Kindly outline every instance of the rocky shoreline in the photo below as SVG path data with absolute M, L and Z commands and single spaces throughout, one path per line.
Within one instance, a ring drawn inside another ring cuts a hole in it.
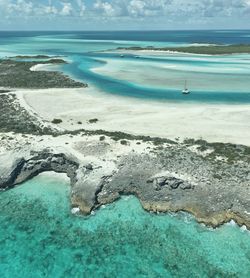
M 0 188 L 6 191 L 34 177 L 43 172 L 52 171 L 59 173 L 66 173 L 71 182 L 71 206 L 84 214 L 90 214 L 101 206 L 115 201 L 123 195 L 134 195 L 138 197 L 144 209 L 156 213 L 185 211 L 193 214 L 199 222 L 215 227 L 234 219 L 239 225 L 244 225 L 250 230 L 250 147 L 242 145 L 219 143 L 209 143 L 204 140 L 187 139 L 183 141 L 176 139 L 175 141 L 164 138 L 134 135 L 121 132 L 116 132 L 93 129 L 89 130 L 81 129 L 69 131 L 61 128 L 56 124 L 46 121 L 31 109 L 27 109 L 18 96 L 18 92 L 7 90 L 3 88 L 0 95 Z
M 155 147 L 151 142 L 147 142 L 145 146 L 147 151 L 141 152 L 131 147 L 132 141 L 127 141 L 127 151 L 123 154 L 116 154 L 114 148 L 121 143 L 108 138 L 103 142 L 98 140 L 98 137 L 90 138 L 91 148 L 87 142 L 78 143 L 76 148 L 84 158 L 80 159 L 66 149 L 60 153 L 57 148 L 43 149 L 38 148 L 34 151 L 32 147 L 17 153 L 13 152 L 0 156 L 0 187 L 4 190 L 9 189 L 43 172 L 50 171 L 67 174 L 71 181 L 71 202 L 73 208 L 79 208 L 82 214 L 89 214 L 101 206 L 115 201 L 123 195 L 134 195 L 138 197 L 144 209 L 154 212 L 172 212 L 185 211 L 193 214 L 199 222 L 214 227 L 218 226 L 233 219 L 240 225 L 245 225 L 250 229 L 250 207 L 249 196 L 250 184 L 249 163 L 242 161 L 236 164 L 221 159 L 209 160 L 204 154 L 195 152 L 181 144 L 165 145 Z M 111 159 L 107 158 L 109 153 L 113 153 Z M 10 163 L 5 163 L 7 156 Z M 136 141 L 136 145 L 143 142 Z

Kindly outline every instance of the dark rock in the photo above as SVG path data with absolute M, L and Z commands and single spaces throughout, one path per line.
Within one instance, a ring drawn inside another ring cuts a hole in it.
M 192 189 L 194 187 L 189 183 L 184 183 L 180 185 L 180 187 L 183 191 L 184 190 Z
M 41 167 L 42 168 L 46 168 L 48 164 L 46 163 L 48 162 L 43 161 L 43 163 L 42 161 L 40 165 Z
M 147 180 L 147 183 L 153 183 L 155 181 L 153 180 L 155 179 L 151 178 Z
M 157 185 L 161 187 L 165 185 L 166 183 L 166 179 L 167 181 L 166 177 L 160 177 L 156 179 L 156 181 Z
M 170 186 L 171 189 L 177 189 L 182 183 L 183 185 L 183 180 L 177 179 L 173 177 L 169 178 L 166 182 L 166 184 Z
M 92 171 L 93 170 L 93 166 L 91 164 L 87 164 L 86 166 L 85 164 L 85 168 L 88 170 Z
M 14 161 L 13 165 L 12 165 L 9 170 L 8 168 L 6 174 L 5 171 L 0 173 L 0 188 L 4 188 L 13 187 L 14 185 L 14 183 L 17 177 L 21 172 L 25 164 L 25 160 L 26 159 L 22 158 Z
M 28 164 L 26 168 L 28 169 L 26 170 L 32 170 L 34 167 L 34 165 L 30 164 L 29 165 Z
M 47 171 L 52 171 L 60 173 L 66 173 L 69 178 L 74 182 L 76 175 L 76 171 L 80 165 L 74 161 L 73 161 L 68 158 L 63 154 L 56 154 L 49 153 L 45 151 L 42 151 L 32 158 L 27 161 L 24 159 L 20 159 L 13 162 L 13 166 L 9 167 L 8 169 L 4 170 L 10 174 L 4 175 L 0 176 L 0 188 L 5 188 L 12 187 L 40 174 L 41 173 Z
M 171 177 L 162 176 L 162 177 L 151 178 L 147 180 L 147 183 L 153 183 L 155 190 L 159 191 L 160 190 L 164 187 L 171 189 L 176 189 L 180 188 L 184 190 L 188 189 L 192 189 L 192 185 L 189 183 L 183 180 L 173 177 L 169 176 Z
M 64 163 L 65 162 L 63 157 L 53 157 L 51 160 L 52 163 L 56 163 L 60 165 L 63 165 Z

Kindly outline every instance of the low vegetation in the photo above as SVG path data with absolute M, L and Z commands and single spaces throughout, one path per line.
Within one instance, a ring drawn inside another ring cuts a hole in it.
M 58 124 L 62 123 L 62 120 L 60 119 L 53 119 L 52 122 L 54 124 Z
M 100 135 L 99 140 L 104 141 L 108 137 L 119 142 L 123 145 L 127 145 L 131 141 L 135 141 L 139 144 L 141 142 L 151 142 L 155 147 L 162 151 L 164 156 L 165 150 L 164 144 L 167 144 L 171 146 L 176 146 L 178 147 L 173 149 L 177 152 L 181 151 L 182 147 L 197 146 L 197 150 L 203 152 L 210 150 L 204 159 L 214 161 L 219 157 L 225 158 L 225 161 L 230 164 L 241 161 L 250 162 L 250 147 L 246 146 L 226 143 L 209 143 L 204 140 L 187 139 L 182 143 L 184 144 L 164 138 L 128 134 L 123 132 L 116 132 L 100 130 L 90 130 L 80 129 L 73 131 L 60 131 L 38 121 L 36 117 L 32 115 L 22 107 L 20 105 L 14 93 L 0 94 L 0 132 L 4 133 L 7 132 L 11 132 L 23 134 L 44 135 L 60 136 L 61 135 L 67 134 L 72 136 L 80 134 L 85 135 Z M 63 120 L 55 118 L 51 123 L 60 124 Z
M 92 119 L 91 118 L 88 122 L 88 123 L 93 124 L 98 122 L 99 120 L 96 118 Z
M 221 55 L 227 54 L 242 53 L 250 53 L 250 45 L 248 44 L 240 44 L 238 45 L 219 45 L 199 46 L 178 47 L 169 47 L 157 48 L 149 46 L 150 47 L 138 47 L 120 48 L 117 49 L 121 50 L 146 50 L 167 51 L 180 52 L 187 53 L 200 54 Z
M 220 156 L 226 159 L 228 163 L 232 163 L 236 161 L 243 160 L 250 162 L 250 147 L 247 146 L 228 143 L 208 143 L 207 141 L 200 139 L 201 140 L 187 139 L 183 142 L 188 146 L 197 145 L 197 150 L 201 151 L 205 151 L 209 149 L 213 150 L 207 157 L 213 160 L 217 158 L 216 157 Z
M 128 145 L 130 143 L 126 140 L 122 140 L 119 142 L 123 145 Z
M 9 93 L 11 94 L 4 94 L 0 95 L 0 132 L 12 132 L 26 134 L 42 135 L 47 134 L 54 135 L 55 131 L 48 127 L 38 122 L 37 119 L 20 106 L 16 98 L 15 94 Z
M 54 56 L 42 55 L 35 55 L 33 56 L 29 55 L 18 55 L 10 58 L 17 59 L 45 59 L 58 58 L 58 56 Z
M 30 61 L 17 61 L 10 59 L 5 60 L 0 60 L 0 87 L 9 88 L 71 88 L 78 88 L 87 87 L 87 84 L 86 84 L 72 80 L 71 78 L 59 72 L 51 71 L 31 71 L 30 68 L 38 64 L 38 62 Z M 39 64 L 65 64 L 66 62 L 62 59 L 51 59 L 47 61 L 39 61 Z
M 11 91 L 7 90 L 0 90 L 0 94 L 3 93 L 7 93 Z

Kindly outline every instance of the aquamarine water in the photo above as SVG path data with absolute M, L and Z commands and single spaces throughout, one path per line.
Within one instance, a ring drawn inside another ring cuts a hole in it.
M 0 276 L 4 278 L 55 277 L 217 277 L 250 277 L 250 235 L 248 231 L 244 231 L 235 225 L 227 225 L 215 230 L 209 229 L 195 222 L 193 218 L 186 214 L 179 214 L 175 215 L 165 214 L 156 215 L 145 212 L 135 197 L 124 197 L 119 201 L 97 211 L 95 216 L 87 217 L 75 216 L 71 214 L 69 201 L 70 187 L 68 181 L 60 177 L 43 174 L 24 184 L 14 189 L 0 193 Z
M 124 197 L 119 201 L 99 210 L 96 215 L 87 218 L 71 215 L 69 198 L 70 190 L 68 182 L 63 179 L 42 175 L 12 190 L 0 193 L 0 277 L 116 277 L 250 277 L 250 233 L 234 225 L 226 225 L 213 231 L 195 222 L 193 218 L 186 214 L 171 215 L 167 214 L 154 215 L 144 211 L 135 197 Z M 206 103 L 208 102 L 234 104 L 250 103 L 250 55 L 226 55 L 218 56 L 170 54 L 165 56 L 142 54 L 139 59 L 132 52 L 123 58 L 113 50 L 118 47 L 137 46 L 182 46 L 197 43 L 233 44 L 250 43 L 250 31 L 236 31 L 114 32 L 0 32 L 0 57 L 22 54 L 31 55 L 42 54 L 66 56 L 70 63 L 59 68 L 64 72 L 103 92 L 112 100 L 112 94 L 147 99 L 158 99 L 165 101 Z M 180 93 L 185 79 L 193 93 L 186 98 Z
M 42 54 L 66 56 L 71 63 L 60 68 L 64 72 L 77 79 L 86 82 L 91 86 L 105 93 L 108 98 L 110 94 L 148 99 L 154 99 L 163 101 L 209 103 L 218 103 L 235 104 L 250 103 L 250 54 L 234 55 L 219 55 L 215 57 L 207 55 L 184 55 L 179 53 L 160 55 L 140 54 L 139 60 L 136 53 L 130 53 L 122 57 L 115 51 L 117 47 L 142 46 L 153 46 L 157 47 L 172 46 L 186 46 L 196 44 L 231 44 L 250 43 L 250 31 L 246 30 L 234 31 L 190 31 L 112 32 L 0 32 L 0 57 L 22 54 Z M 193 92 L 187 97 L 181 94 L 186 79 L 188 83 L 188 87 Z

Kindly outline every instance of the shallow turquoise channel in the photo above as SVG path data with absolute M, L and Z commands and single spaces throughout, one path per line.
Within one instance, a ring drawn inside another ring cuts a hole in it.
M 198 45 L 211 44 L 237 44 L 250 42 L 250 30 L 238 30 L 230 33 L 224 31 L 219 33 L 212 31 L 199 32 L 195 31 L 125 32 L 5 32 L 0 32 L 0 59 L 6 57 L 14 57 L 18 55 L 47 55 L 64 57 L 69 63 L 55 68 L 75 79 L 87 83 L 94 90 L 100 91 L 110 98 L 114 95 L 133 98 L 138 98 L 142 100 L 153 100 L 180 103 L 195 103 L 200 104 L 204 103 L 223 104 L 250 104 L 250 54 L 219 55 L 213 56 L 176 53 L 169 53 L 161 54 L 142 52 L 127 52 L 121 55 L 116 51 L 118 47 L 124 48 L 136 46 L 173 47 L 189 46 L 194 44 Z M 191 93 L 188 97 L 182 94 L 186 81 Z
M 250 277 L 250 235 L 248 231 L 244 231 L 235 225 L 227 225 L 215 230 L 209 229 L 199 224 L 190 216 L 184 213 L 175 215 L 165 214 L 156 215 L 145 212 L 135 197 L 125 197 L 115 203 L 100 209 L 95 215 L 88 217 L 75 216 L 71 214 L 69 199 L 70 189 L 69 182 L 60 176 L 44 174 L 14 189 L 0 193 L 0 277 L 123 277 Z

